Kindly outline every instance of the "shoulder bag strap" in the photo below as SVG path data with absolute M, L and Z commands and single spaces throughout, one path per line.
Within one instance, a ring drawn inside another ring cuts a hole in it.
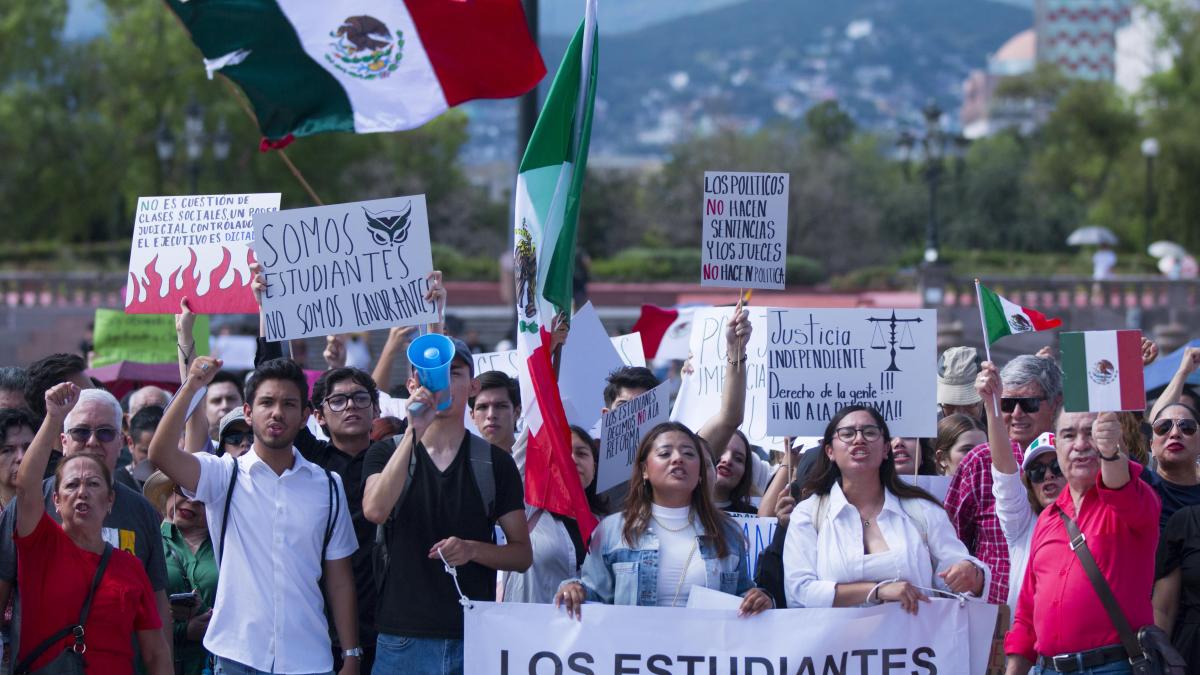
M 81 653 L 85 649 L 84 636 L 84 625 L 89 614 L 93 599 L 107 567 L 113 551 L 111 544 L 106 543 L 88 593 L 82 606 L 77 624 L 61 629 L 36 647 L 31 653 L 16 666 L 14 672 L 21 675 L 27 672 L 30 666 L 48 650 L 64 638 L 73 634 L 75 638 L 74 648 L 77 653 Z
M 491 444 L 486 440 L 467 432 L 469 440 L 469 458 L 473 474 L 483 502 L 486 516 L 490 523 L 494 524 L 496 520 L 495 508 L 496 490 L 494 471 L 491 452 Z
M 328 489 L 329 491 L 328 502 L 329 509 L 323 542 L 321 558 L 318 565 L 323 565 L 326 557 L 328 547 L 333 535 L 337 513 L 340 509 L 340 493 L 337 489 L 332 473 L 329 469 L 324 469 L 328 480 Z
M 1074 520 L 1067 515 L 1063 510 L 1059 508 L 1059 514 L 1065 524 L 1070 540 L 1070 546 L 1078 558 L 1109 617 L 1119 633 L 1123 647 L 1131 661 L 1145 658 L 1132 628 L 1122 611 L 1108 583 L 1103 576 L 1086 543 L 1086 538 Z
M 222 525 L 219 550 L 217 557 L 218 573 L 225 550 L 225 542 L 229 519 L 231 503 L 239 471 L 239 466 L 238 457 L 233 458 L 233 469 L 227 491 L 225 504 L 223 508 Z

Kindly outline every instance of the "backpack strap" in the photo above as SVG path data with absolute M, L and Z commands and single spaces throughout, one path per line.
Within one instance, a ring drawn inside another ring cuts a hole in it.
M 230 510 L 233 495 L 239 472 L 239 463 L 238 458 L 233 457 L 233 468 L 227 490 L 225 503 L 223 508 L 222 525 L 219 550 L 217 554 L 218 572 L 224 555 L 226 534 L 228 529 Z
M 14 670 L 18 675 L 27 673 L 30 666 L 48 650 L 64 638 L 74 634 L 74 643 L 71 648 L 78 654 L 83 654 L 86 650 L 84 627 L 96 592 L 111 558 L 113 551 L 112 545 L 106 542 L 89 590 L 81 609 L 78 622 L 55 633 L 40 644 L 24 659 L 19 662 Z
M 497 519 L 495 501 L 496 503 L 496 487 L 490 442 L 475 435 L 467 432 L 469 440 L 470 462 L 472 471 L 483 502 L 486 516 L 489 522 L 494 525 Z
M 340 509 L 340 493 L 337 489 L 332 472 L 326 468 L 325 472 L 328 482 L 328 505 L 329 509 L 319 564 L 322 566 L 326 558 L 328 547 L 331 541 L 334 530 L 336 514 Z
M 813 521 L 813 525 L 816 532 L 819 536 L 820 531 L 829 509 L 829 494 L 819 495 L 817 509 Z

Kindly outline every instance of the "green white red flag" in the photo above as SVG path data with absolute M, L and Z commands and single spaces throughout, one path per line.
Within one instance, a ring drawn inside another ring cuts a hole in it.
M 585 542 L 596 525 L 572 459 L 570 433 L 551 360 L 550 337 L 554 320 L 567 321 L 571 315 L 572 281 L 576 252 L 576 230 L 590 137 L 597 68 L 596 0 L 586 0 L 585 18 L 569 46 L 553 82 L 520 165 L 515 194 L 514 251 L 519 353 L 525 361 L 528 375 L 521 382 L 528 434 L 525 498 L 530 505 L 575 518 Z
M 1146 403 L 1141 345 L 1141 332 L 1137 330 L 1065 332 L 1059 336 L 1063 373 L 1063 403 L 1066 412 L 1143 411 Z
M 253 107 L 266 142 L 280 146 L 291 138 L 329 131 L 382 132 L 416 128 L 450 108 L 471 99 L 515 97 L 532 89 L 545 76 L 545 67 L 529 32 L 521 0 L 350 0 L 335 2 L 300 0 L 167 0 L 200 50 L 210 77 L 218 70 L 240 86 Z
M 1047 317 L 1037 310 L 1019 305 L 997 294 L 976 281 L 976 285 L 981 316 L 988 345 L 995 343 L 998 339 L 1012 334 L 1035 332 L 1056 328 L 1062 324 L 1061 319 Z

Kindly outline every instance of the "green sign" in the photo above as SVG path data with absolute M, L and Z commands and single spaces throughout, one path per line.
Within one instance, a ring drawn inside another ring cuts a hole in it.
M 99 367 L 125 361 L 144 363 L 176 363 L 178 358 L 174 316 L 161 314 L 126 314 L 121 310 L 97 309 L 94 321 L 94 352 L 93 367 Z M 197 314 L 193 333 L 197 355 L 207 355 L 209 351 L 209 316 Z

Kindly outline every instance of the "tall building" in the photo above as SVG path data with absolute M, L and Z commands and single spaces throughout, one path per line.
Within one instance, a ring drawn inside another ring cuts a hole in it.
M 1129 21 L 1133 0 L 1037 0 L 1035 7 L 1035 25 L 1037 36 L 1037 56 L 1039 61 L 1058 65 L 1066 75 L 1080 79 L 1112 81 L 1115 75 L 1116 61 L 1116 32 Z
M 996 52 L 989 56 L 987 70 L 973 70 L 963 84 L 963 103 L 959 114 L 964 136 L 973 139 L 991 135 L 1003 129 L 1016 128 L 1023 133 L 1030 131 L 1036 123 L 1035 102 L 1024 100 L 1000 99 L 995 98 L 996 87 L 1004 78 L 1018 76 L 1031 72 L 1035 67 L 1037 45 L 1035 31 L 1028 29 L 1012 37 Z

